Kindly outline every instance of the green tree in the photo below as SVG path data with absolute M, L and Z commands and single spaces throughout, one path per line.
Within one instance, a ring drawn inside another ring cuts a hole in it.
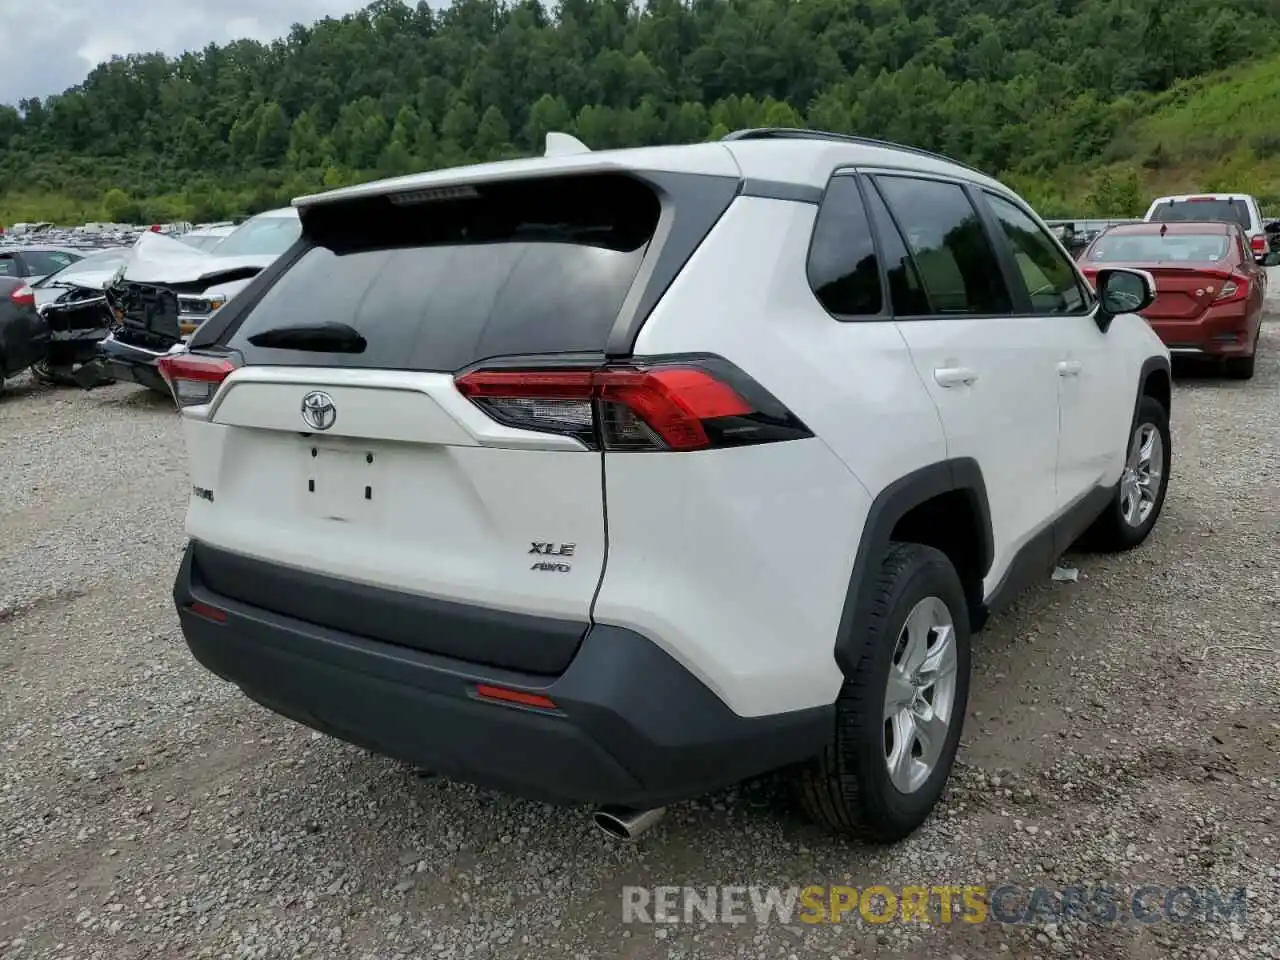
M 406 174 L 413 171 L 415 167 L 414 150 L 415 139 L 420 130 L 421 123 L 416 112 L 412 106 L 406 104 L 398 113 L 390 138 L 379 159 L 378 170 L 381 175 L 394 176 Z
M 479 123 L 475 108 L 465 101 L 457 101 L 448 109 L 440 123 L 440 133 L 442 140 L 464 150 L 470 147 L 473 143 Z
M 133 200 L 120 188 L 112 188 L 104 195 L 102 203 L 103 213 L 108 221 L 117 223 L 128 222 L 137 216 L 137 207 Z
M 289 121 L 279 103 L 273 101 L 264 104 L 259 113 L 255 155 L 258 160 L 266 165 L 276 165 L 283 159 L 290 144 L 291 129 Z
M 1101 172 L 1086 199 L 1090 212 L 1101 217 L 1127 218 L 1141 216 L 1146 206 L 1136 171 L 1132 168 L 1106 169 Z
M 289 167 L 300 170 L 316 166 L 322 158 L 322 143 L 312 113 L 305 109 L 294 121 L 290 128 L 288 149 L 286 154 Z
M 530 108 L 524 134 L 524 145 L 536 152 L 541 152 L 544 146 L 546 135 L 551 132 L 570 132 L 572 128 L 572 116 L 568 106 L 563 97 L 544 93 Z
M 497 107 L 491 105 L 485 111 L 478 124 L 474 142 L 474 152 L 477 158 L 487 160 L 497 159 L 510 149 L 510 134 L 507 122 Z

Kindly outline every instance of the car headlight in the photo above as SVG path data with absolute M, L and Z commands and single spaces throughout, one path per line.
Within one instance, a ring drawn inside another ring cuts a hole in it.
M 227 302 L 227 297 L 220 295 L 212 296 L 179 296 L 179 313 L 181 317 L 186 317 L 204 319 L 213 314 Z

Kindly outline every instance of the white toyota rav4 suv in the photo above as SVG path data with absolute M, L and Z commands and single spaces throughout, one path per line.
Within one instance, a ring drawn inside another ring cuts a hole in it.
M 794 130 L 750 130 L 713 143 L 599 152 L 553 149 L 544 157 L 443 170 L 300 198 L 302 238 L 162 365 L 183 416 L 193 486 L 175 598 L 185 638 L 197 660 L 267 707 L 318 730 L 446 775 L 551 802 L 592 804 L 604 829 L 633 838 L 667 805 L 781 767 L 790 770 L 804 808 L 828 827 L 885 842 L 910 833 L 942 794 L 960 738 L 970 681 L 970 633 L 1085 533 L 1104 550 L 1135 547 L 1160 516 L 1170 465 L 1168 353 L 1138 314 L 1154 298 L 1151 276 L 1130 270 L 1100 270 L 1094 290 L 1025 202 L 994 179 L 935 154 L 872 140 Z

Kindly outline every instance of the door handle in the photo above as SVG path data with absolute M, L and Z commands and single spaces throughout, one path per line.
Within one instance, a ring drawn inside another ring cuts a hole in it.
M 1073 360 L 1066 360 L 1058 362 L 1057 367 L 1059 375 L 1063 377 L 1071 377 L 1076 376 L 1081 372 L 1083 364 L 1079 361 Z
M 978 378 L 976 371 L 963 367 L 944 367 L 934 369 L 934 379 L 940 386 L 948 388 L 960 385 L 972 385 Z

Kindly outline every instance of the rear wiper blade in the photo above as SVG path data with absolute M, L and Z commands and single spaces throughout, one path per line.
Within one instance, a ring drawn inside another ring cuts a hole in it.
M 356 330 L 347 324 L 332 322 L 292 325 L 269 329 L 251 336 L 248 341 L 256 347 L 334 353 L 363 353 L 367 346 L 367 340 Z

